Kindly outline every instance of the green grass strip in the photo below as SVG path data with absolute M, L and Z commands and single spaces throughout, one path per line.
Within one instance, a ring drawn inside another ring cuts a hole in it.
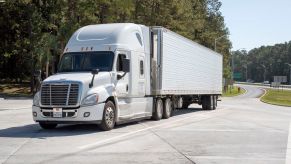
M 229 86 L 226 92 L 225 90 L 222 95 L 224 97 L 231 97 L 240 95 L 245 93 L 247 91 L 241 87 L 240 86 L 240 90 L 239 92 L 239 87 L 235 86 Z
M 267 103 L 275 105 L 286 106 L 287 106 L 291 107 L 291 90 L 274 89 L 268 89 L 265 91 L 267 91 L 265 95 L 262 98 L 261 96 L 261 101 Z

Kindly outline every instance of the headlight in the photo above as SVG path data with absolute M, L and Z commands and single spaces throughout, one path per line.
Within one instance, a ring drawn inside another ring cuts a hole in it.
M 33 106 L 40 106 L 39 102 L 40 100 L 40 92 L 37 92 L 34 96 L 33 102 Z
M 82 105 L 87 106 L 92 105 L 96 105 L 98 102 L 98 98 L 99 98 L 98 94 L 94 94 L 90 95 L 84 98 L 82 102 Z

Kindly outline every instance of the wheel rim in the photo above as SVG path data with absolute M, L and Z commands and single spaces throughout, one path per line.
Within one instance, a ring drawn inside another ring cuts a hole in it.
M 114 111 L 111 107 L 107 107 L 109 108 L 106 108 L 105 113 L 105 120 L 107 125 L 112 126 L 114 122 Z

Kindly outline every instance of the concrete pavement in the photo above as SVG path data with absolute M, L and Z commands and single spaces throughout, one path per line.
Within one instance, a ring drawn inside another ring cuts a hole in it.
M 174 116 L 167 120 L 155 121 L 149 120 L 118 126 L 113 130 L 108 132 L 99 131 L 95 125 L 80 125 L 60 126 L 56 129 L 52 130 L 43 130 L 36 124 L 32 120 L 31 109 L 27 106 L 31 104 L 31 100 L 25 100 L 14 102 L 1 102 L 7 100 L 0 100 L 0 109 L 13 108 L 27 108 L 19 110 L 0 110 L 0 163 L 196 163 L 200 164 L 217 163 L 229 164 L 238 163 L 272 163 L 276 164 L 285 163 L 288 141 L 291 113 L 291 108 L 275 106 L 260 102 L 258 98 L 263 92 L 258 88 L 254 86 L 242 86 L 248 90 L 246 94 L 233 98 L 222 98 L 218 105 L 218 109 L 214 111 L 202 111 L 198 105 L 192 105 L 190 109 L 186 109 L 177 111 Z

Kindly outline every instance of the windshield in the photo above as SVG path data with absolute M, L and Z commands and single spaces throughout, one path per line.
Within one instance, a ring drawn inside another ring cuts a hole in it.
M 99 69 L 99 71 L 111 71 L 112 69 L 114 54 L 113 52 L 75 52 L 71 53 L 68 53 L 64 54 L 60 62 L 58 72 L 77 72 L 90 71 L 93 69 Z

